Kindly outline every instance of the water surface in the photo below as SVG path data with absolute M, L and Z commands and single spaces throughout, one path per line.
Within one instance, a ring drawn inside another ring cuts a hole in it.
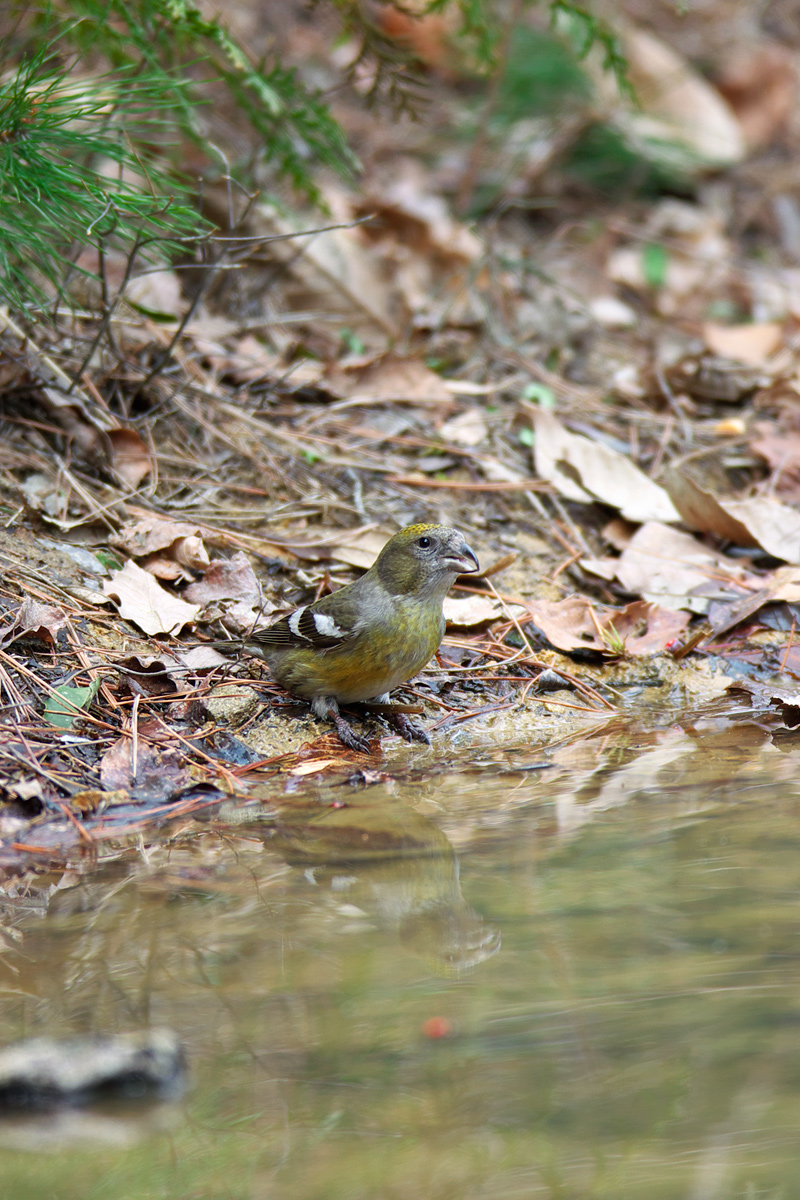
M 220 809 L 201 824 L 172 829 L 169 843 L 95 864 L 82 860 L 9 897 L 0 967 L 2 1039 L 169 1026 L 181 1033 L 191 1061 L 190 1087 L 178 1102 L 0 1121 L 1 1194 L 19 1200 L 189 1200 L 419 1200 L 603 1197 L 624 1200 L 795 1197 L 800 1167 L 800 751 L 755 727 L 705 726 L 626 738 L 602 734 L 549 751 L 473 751 L 467 764 L 401 785 L 387 780 L 362 788 L 302 779 L 288 796 L 282 782 L 263 784 L 264 808 Z

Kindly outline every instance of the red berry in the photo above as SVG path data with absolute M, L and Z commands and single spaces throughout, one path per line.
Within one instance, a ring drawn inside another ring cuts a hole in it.
M 438 1039 L 447 1037 L 451 1035 L 453 1031 L 453 1027 L 451 1021 L 444 1017 L 438 1016 L 436 1017 L 431 1017 L 424 1021 L 421 1028 L 424 1036 L 431 1039 Z

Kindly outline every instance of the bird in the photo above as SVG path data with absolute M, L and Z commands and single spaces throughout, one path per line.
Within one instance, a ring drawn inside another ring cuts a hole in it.
M 480 570 L 478 559 L 460 531 L 444 524 L 422 523 L 409 525 L 397 532 L 383 547 L 372 567 L 356 581 L 283 617 L 271 626 L 248 633 L 243 641 L 245 650 L 265 660 L 275 681 L 293 695 L 307 701 L 318 718 L 331 721 L 342 744 L 356 752 L 370 753 L 369 739 L 358 735 L 339 710 L 339 704 L 366 701 L 388 704 L 391 691 L 417 674 L 436 653 L 444 634 L 443 600 L 457 577 Z M 402 712 L 386 714 L 406 740 L 431 744 L 427 732 Z M 243 644 L 230 641 L 213 645 L 230 650 Z

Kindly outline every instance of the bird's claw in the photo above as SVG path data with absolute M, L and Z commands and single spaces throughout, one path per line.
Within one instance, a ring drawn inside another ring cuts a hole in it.
M 390 716 L 390 720 L 401 735 L 409 742 L 416 741 L 427 745 L 431 745 L 431 740 L 426 730 L 420 725 L 413 721 L 405 713 L 395 713 Z
M 371 750 L 369 740 L 365 737 L 358 735 L 346 719 L 337 713 L 333 718 L 337 734 L 340 740 L 346 747 L 359 753 L 370 754 Z

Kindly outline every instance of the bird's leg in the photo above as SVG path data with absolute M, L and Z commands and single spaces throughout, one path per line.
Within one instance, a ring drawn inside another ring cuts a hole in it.
M 357 752 L 368 754 L 372 752 L 368 739 L 357 734 L 347 720 L 341 715 L 335 697 L 318 697 L 314 699 L 312 707 L 318 717 L 332 721 L 336 729 L 337 735 L 344 746 Z

